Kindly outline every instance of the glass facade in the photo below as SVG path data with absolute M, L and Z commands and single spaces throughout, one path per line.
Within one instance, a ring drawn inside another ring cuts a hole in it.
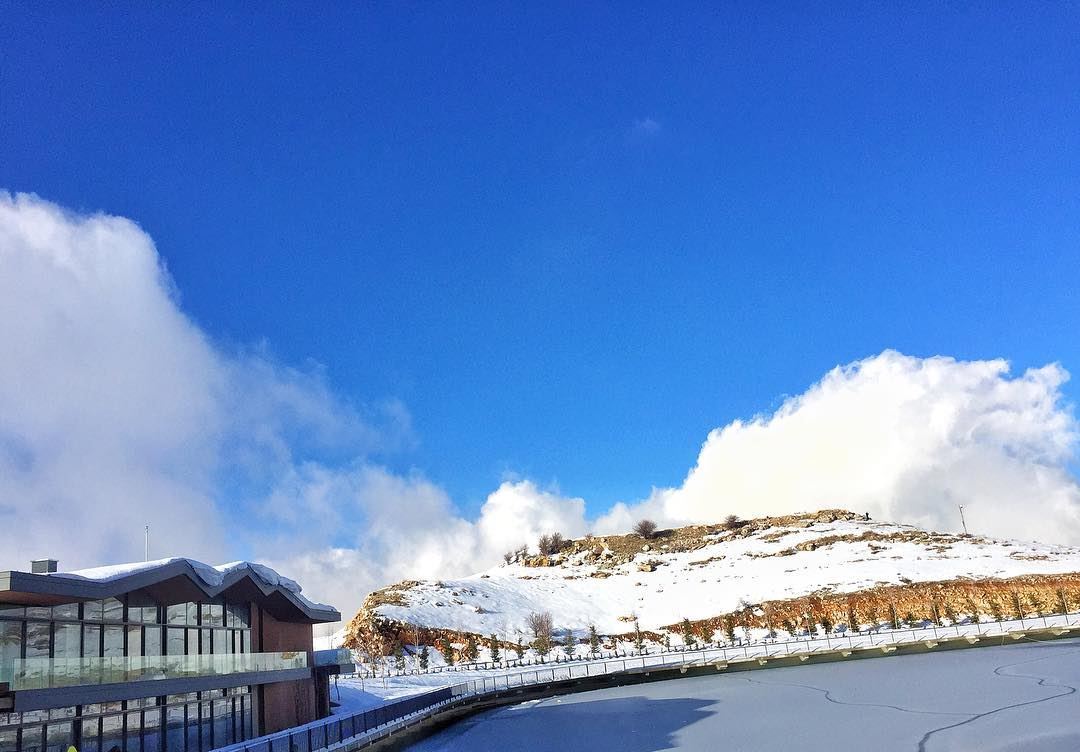
M 250 605 L 245 603 L 232 604 L 221 601 L 160 606 L 132 596 L 51 607 L 14 607 L 0 604 L 0 682 L 4 681 L 4 670 L 21 659 L 76 659 L 134 658 L 144 656 L 229 656 L 250 653 Z M 0 713 L 0 752 L 65 752 L 70 745 L 82 752 L 203 752 L 255 736 L 250 686 L 21 713 Z

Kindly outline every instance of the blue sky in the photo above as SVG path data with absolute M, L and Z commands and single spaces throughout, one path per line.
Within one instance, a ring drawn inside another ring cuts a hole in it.
M 374 453 L 379 462 L 402 473 L 417 468 L 472 514 L 504 477 L 526 478 L 588 500 L 595 512 L 683 481 L 710 429 L 773 409 L 836 366 L 892 348 L 911 355 L 1010 359 L 1014 373 L 1055 361 L 1080 371 L 1080 54 L 1080 10 L 1073 4 L 772 5 L 488 4 L 338 4 L 321 9 L 275 2 L 255 13 L 241 4 L 63 4 L 9 3 L 0 22 L 0 184 L 81 211 L 103 211 L 138 221 L 165 260 L 184 311 L 225 350 L 263 347 L 279 363 L 321 368 L 333 391 L 362 410 L 397 399 L 411 414 L 415 444 Z M 1078 386 L 1068 382 L 1061 392 L 1075 402 Z

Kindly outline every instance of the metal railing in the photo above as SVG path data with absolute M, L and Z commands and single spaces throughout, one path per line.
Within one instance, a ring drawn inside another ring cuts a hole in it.
M 858 633 L 838 633 L 792 640 L 766 640 L 738 645 L 590 660 L 570 660 L 468 680 L 361 712 L 331 716 L 305 725 L 223 748 L 217 752 L 317 752 L 340 745 L 361 746 L 393 733 L 439 711 L 446 706 L 522 688 L 606 675 L 709 666 L 722 668 L 728 664 L 752 661 L 763 663 L 770 659 L 921 644 L 929 648 L 943 642 L 959 640 L 975 642 L 983 638 L 1008 637 L 1020 639 L 1030 630 L 1080 630 L 1080 613 L 1004 621 L 960 624 L 945 627 L 930 625 L 916 628 L 871 630 Z
M 10 691 L 199 677 L 276 671 L 307 668 L 307 654 L 303 652 L 282 652 L 226 654 L 79 658 L 38 658 L 16 659 L 0 667 L 0 683 L 8 684 Z

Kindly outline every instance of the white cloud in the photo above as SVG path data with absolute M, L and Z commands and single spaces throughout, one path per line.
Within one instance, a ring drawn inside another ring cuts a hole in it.
M 1062 402 L 1060 387 L 1069 376 L 1057 363 L 1028 371 L 1013 379 L 1004 360 L 962 362 L 944 356 L 924 359 L 888 352 L 834 370 L 800 396 L 788 399 L 773 415 L 731 423 L 710 433 L 694 467 L 679 488 L 657 490 L 641 504 L 616 507 L 601 523 L 602 528 L 623 528 L 638 516 L 650 515 L 669 524 L 715 521 L 732 512 L 744 517 L 835 507 L 869 512 L 872 516 L 940 529 L 959 529 L 958 504 L 964 504 L 971 530 L 986 534 L 1080 544 L 1080 488 L 1065 468 L 1075 452 L 1079 426 Z
M 467 575 L 496 564 L 504 552 L 535 542 L 541 534 L 558 531 L 568 536 L 581 536 L 586 530 L 584 500 L 542 490 L 529 481 L 505 482 L 487 497 L 475 522 L 461 516 L 444 490 L 417 474 L 402 476 L 378 466 L 367 465 L 345 471 L 310 465 L 274 493 L 275 502 L 295 515 L 297 522 L 306 519 L 314 522 L 302 539 L 292 534 L 272 546 L 285 554 L 272 563 L 303 582 L 318 583 L 320 596 L 342 607 L 348 618 L 367 592 L 402 579 L 441 578 Z M 326 547 L 325 537 L 328 530 L 347 530 L 348 540 L 340 546 Z
M 307 447 L 349 446 L 352 451 L 367 451 L 382 441 L 408 442 L 408 417 L 393 402 L 369 417 L 333 395 L 316 367 L 305 371 L 279 366 L 262 350 L 233 354 L 218 349 L 178 307 L 170 280 L 150 238 L 132 221 L 102 214 L 77 215 L 31 195 L 0 193 L 0 460 L 0 568 L 24 568 L 33 556 L 55 556 L 68 568 L 136 560 L 143 556 L 143 524 L 151 524 L 153 556 L 182 555 L 212 560 L 234 558 L 244 543 L 225 523 L 236 510 L 223 502 L 222 473 L 228 472 L 232 484 L 256 487 L 278 482 Z

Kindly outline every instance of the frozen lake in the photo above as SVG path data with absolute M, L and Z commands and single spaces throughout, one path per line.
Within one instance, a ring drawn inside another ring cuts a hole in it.
M 1018 643 L 1004 646 L 717 675 L 619 687 L 525 703 L 476 715 L 410 747 L 410 752 L 497 750 L 656 752 L 662 750 L 900 750 L 1004 752 L 1076 752 L 1080 742 L 1080 639 L 1043 643 Z

